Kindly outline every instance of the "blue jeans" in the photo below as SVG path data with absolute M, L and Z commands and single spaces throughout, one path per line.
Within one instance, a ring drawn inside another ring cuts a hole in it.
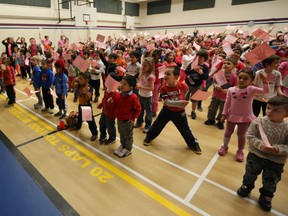
M 145 129 L 149 129 L 151 127 L 152 121 L 152 96 L 150 97 L 143 97 L 139 95 L 138 97 L 140 102 L 141 108 L 142 106 L 141 111 L 137 119 L 136 125 L 141 125 L 144 121 L 144 111 L 146 111 L 145 120 Z
M 106 115 L 102 114 L 99 121 L 100 129 L 100 139 L 102 139 L 106 138 L 106 130 L 108 131 L 109 139 L 110 140 L 116 140 L 116 134 L 115 119 L 109 119 Z
M 146 140 L 151 141 L 157 137 L 161 132 L 169 121 L 172 121 L 173 123 L 181 134 L 185 141 L 187 145 L 187 146 L 192 147 L 190 146 L 195 146 L 196 142 L 197 144 L 199 143 L 194 140 L 196 139 L 192 133 L 191 129 L 190 129 L 185 111 L 185 110 L 178 112 L 171 111 L 164 107 L 163 107 L 155 121 L 153 123 L 150 129 L 147 133 Z
M 281 175 L 283 171 L 284 164 L 281 164 L 270 161 L 271 160 L 261 158 L 254 154 L 249 152 L 247 157 L 246 170 L 245 174 L 243 178 L 243 184 L 247 186 L 247 188 L 252 189 L 255 187 L 255 182 L 259 174 L 260 175 L 262 171 L 262 188 L 259 189 L 260 194 L 264 196 L 267 196 L 271 198 L 273 197 L 276 190 L 277 183 L 281 180 Z

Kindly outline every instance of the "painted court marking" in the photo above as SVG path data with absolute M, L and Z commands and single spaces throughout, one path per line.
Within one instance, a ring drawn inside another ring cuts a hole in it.
M 171 162 L 150 152 L 139 147 L 135 145 L 133 147 L 152 156 L 170 165 L 199 178 L 196 183 L 193 187 L 188 194 L 185 199 L 183 199 L 174 194 L 158 185 L 140 174 L 116 160 L 103 153 L 99 150 L 88 144 L 84 142 L 77 137 L 65 131 L 63 132 L 72 137 L 78 141 L 82 143 L 87 147 L 98 153 L 122 167 L 145 181 L 170 196 L 187 206 L 204 215 L 208 215 L 208 214 L 190 203 L 189 202 L 197 192 L 204 180 L 205 181 L 227 192 L 237 196 L 236 192 L 235 192 L 228 188 L 213 181 L 206 178 L 219 156 L 216 153 L 206 168 L 201 175 L 195 173 L 185 168 Z M 45 121 L 55 126 L 55 124 L 46 119 L 27 107 L 21 104 L 18 104 L 36 115 Z M 249 198 L 244 199 L 257 206 L 257 202 Z M 284 216 L 284 214 L 274 210 L 270 211 L 276 215 Z M 22 91 L 18 90 L 17 91 L 25 95 Z M 35 96 L 33 99 L 36 100 Z

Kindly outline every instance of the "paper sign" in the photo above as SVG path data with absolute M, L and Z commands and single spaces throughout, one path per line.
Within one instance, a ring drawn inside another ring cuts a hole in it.
M 265 146 L 267 146 L 271 147 L 271 145 L 265 133 L 261 124 L 261 119 L 258 123 L 259 130 L 261 137 L 262 140 Z
M 58 98 L 58 97 L 55 91 L 50 88 L 50 94 L 55 97 Z
M 23 91 L 27 94 L 27 96 L 31 97 L 32 95 L 31 90 L 30 92 L 30 88 L 29 90 L 26 86 Z
M 222 45 L 224 51 L 227 55 L 228 56 L 232 55 L 234 53 L 231 47 L 231 44 L 230 43 L 226 43 Z
M 260 28 L 257 29 L 252 32 L 252 35 L 260 39 L 263 39 L 265 41 L 269 41 L 270 37 L 270 34 L 266 31 Z
M 235 43 L 237 39 L 237 38 L 231 35 L 227 35 L 225 39 L 225 41 L 229 42 L 231 44 Z
M 160 79 L 164 77 L 164 74 L 166 70 L 166 66 L 164 65 L 163 65 L 159 67 L 158 66 L 159 76 L 158 76 Z
M 83 72 L 87 71 L 90 65 L 90 64 L 79 56 L 77 56 L 77 58 L 73 61 L 73 65 L 77 67 L 81 72 Z
M 219 87 L 220 87 L 228 82 L 227 81 L 227 80 L 225 76 L 223 71 L 221 70 L 219 71 L 215 74 L 214 75 L 213 77 Z
M 69 60 L 71 60 L 71 54 L 64 54 L 63 57 L 66 62 Z
M 81 107 L 82 111 L 82 121 L 92 121 L 92 111 L 91 106 L 83 106 Z
M 193 48 L 194 46 L 196 50 L 199 51 L 201 47 L 201 45 L 200 47 L 197 43 L 193 42 Z
M 109 75 L 108 76 L 106 79 L 105 84 L 106 88 L 110 90 L 112 92 L 116 91 L 118 89 L 119 85 L 120 82 L 119 82 L 114 79 Z
M 198 64 L 198 56 L 196 56 L 192 62 L 191 65 L 191 70 L 193 70 Z
M 275 50 L 270 47 L 267 43 L 263 43 L 255 48 L 251 51 L 246 54 L 245 55 L 246 60 L 250 62 L 250 64 L 255 65 L 265 59 L 269 57 L 274 54 L 275 54 Z
M 215 71 L 216 69 L 216 67 L 223 59 L 217 55 L 214 55 L 212 59 L 211 66 L 210 72 L 211 71 Z
M 205 100 L 212 95 L 212 92 L 207 92 L 199 90 L 198 90 L 192 95 L 191 99 L 194 100 L 198 101 L 203 100 Z
M 105 36 L 100 34 L 97 34 L 96 41 L 101 42 L 99 43 L 104 43 L 105 40 Z

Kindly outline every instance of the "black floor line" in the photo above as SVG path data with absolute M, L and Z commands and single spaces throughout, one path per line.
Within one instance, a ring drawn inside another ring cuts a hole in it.
M 53 134 L 61 130 L 55 130 L 53 131 L 52 131 L 48 133 L 35 138 L 27 141 L 23 143 L 16 145 L 17 148 L 30 143 L 45 137 L 46 136 Z
M 72 216 L 79 216 L 79 215 L 73 207 L 56 191 L 53 187 L 40 173 L 26 158 L 19 150 L 8 138 L 0 129 L 0 138 L 9 150 L 25 170 L 33 179 L 39 186 L 41 189 L 46 195 L 54 204 L 59 210 L 63 215 Z M 54 132 L 55 134 L 55 131 L 51 131 Z

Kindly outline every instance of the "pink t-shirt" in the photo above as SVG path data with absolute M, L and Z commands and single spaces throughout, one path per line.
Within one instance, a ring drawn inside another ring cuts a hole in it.
M 264 94 L 270 91 L 269 90 L 268 84 L 264 84 L 262 88 L 256 87 L 251 85 L 246 88 L 242 89 L 239 89 L 239 88 L 235 86 L 228 89 L 226 100 L 222 114 L 227 116 L 227 120 L 231 122 L 237 123 L 246 122 L 250 122 L 255 121 L 256 117 L 253 113 L 252 104 L 255 94 Z

